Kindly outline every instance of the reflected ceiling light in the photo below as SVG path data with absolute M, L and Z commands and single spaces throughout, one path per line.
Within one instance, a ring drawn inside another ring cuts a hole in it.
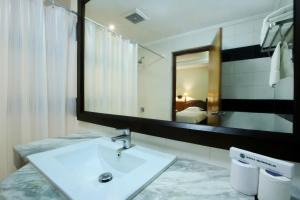
M 111 24 L 110 24 L 108 28 L 109 28 L 110 31 L 114 31 L 115 29 L 115 25 Z

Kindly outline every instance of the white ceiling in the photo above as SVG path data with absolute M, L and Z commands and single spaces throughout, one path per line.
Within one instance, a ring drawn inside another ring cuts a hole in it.
M 180 70 L 193 68 L 204 67 L 208 67 L 209 61 L 209 51 L 205 51 L 205 52 L 192 53 L 179 56 L 176 57 L 176 66 L 177 70 Z
M 218 24 L 269 12 L 275 9 L 281 1 L 279 0 L 90 0 L 90 2 L 86 4 L 86 16 L 104 25 L 114 24 L 117 27 L 115 31 L 131 39 L 140 43 L 145 43 L 161 39 L 167 37 Z M 150 17 L 150 20 L 142 22 L 138 24 L 132 24 L 123 17 L 135 8 L 142 10 L 146 15 Z

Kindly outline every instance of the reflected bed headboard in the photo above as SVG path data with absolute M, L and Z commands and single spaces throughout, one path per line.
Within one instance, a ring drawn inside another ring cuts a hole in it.
M 176 111 L 178 112 L 183 110 L 189 107 L 199 107 L 205 110 L 207 110 L 207 103 L 206 101 L 198 100 L 191 100 L 187 101 L 176 101 Z

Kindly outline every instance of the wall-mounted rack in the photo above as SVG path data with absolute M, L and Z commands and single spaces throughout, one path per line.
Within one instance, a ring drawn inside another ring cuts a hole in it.
M 294 21 L 293 17 L 286 19 L 272 23 L 269 26 L 265 36 L 263 42 L 261 46 L 261 51 L 264 52 L 270 52 L 274 51 L 278 42 L 282 42 L 286 41 L 288 36 L 291 34 L 294 27 Z M 288 41 L 289 48 L 293 49 L 293 42 Z

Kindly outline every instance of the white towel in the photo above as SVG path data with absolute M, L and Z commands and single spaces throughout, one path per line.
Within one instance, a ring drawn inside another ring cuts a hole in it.
M 274 88 L 276 84 L 282 79 L 293 76 L 293 64 L 291 58 L 292 57 L 291 52 L 288 47 L 288 44 L 284 41 L 281 46 L 281 43 L 280 41 L 277 45 L 272 57 L 271 62 L 271 68 L 270 72 L 269 85 Z
M 271 67 L 269 81 L 269 86 L 271 87 L 275 87 L 275 85 L 279 82 L 280 78 L 280 69 L 281 53 L 280 46 L 281 48 L 281 43 L 280 41 L 277 45 L 272 57 L 271 62 Z
M 271 23 L 286 19 L 287 19 L 293 16 L 293 4 L 290 4 L 275 11 L 269 14 L 263 21 L 263 22 L 260 39 L 261 41 L 261 45 L 262 45 L 266 35 L 269 27 Z
M 289 50 L 287 42 L 283 42 L 282 46 L 281 44 L 280 59 L 280 79 L 282 79 L 293 76 L 294 73 L 293 70 L 292 55 L 292 51 Z

